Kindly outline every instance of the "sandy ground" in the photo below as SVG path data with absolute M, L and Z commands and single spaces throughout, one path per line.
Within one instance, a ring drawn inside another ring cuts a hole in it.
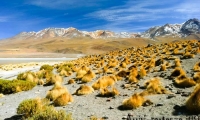
M 168 77 L 171 73 L 174 70 L 170 68 L 166 71 L 149 73 L 147 76 L 139 80 L 139 83 L 132 87 L 128 89 L 124 89 L 120 86 L 126 83 L 126 80 L 118 81 L 115 86 L 120 91 L 120 95 L 115 97 L 98 97 L 99 90 L 89 95 L 79 96 L 73 95 L 74 102 L 66 106 L 62 107 L 55 107 L 58 109 L 63 109 L 67 112 L 72 114 L 73 118 L 76 120 L 85 120 L 89 119 L 89 117 L 93 115 L 98 117 L 110 120 L 118 120 L 127 119 L 129 115 L 132 118 L 140 118 L 140 120 L 158 118 L 165 120 L 172 118 L 176 118 L 183 119 L 191 117 L 193 115 L 189 115 L 185 108 L 183 107 L 188 97 L 191 93 L 195 87 L 185 88 L 178 88 L 173 85 L 173 80 Z M 147 96 L 146 99 L 150 99 L 153 103 L 153 105 L 147 106 L 143 106 L 136 109 L 130 110 L 122 110 L 120 107 L 124 99 L 128 98 L 135 93 L 143 91 L 142 87 L 144 83 L 144 81 L 148 80 L 153 77 L 160 77 L 162 84 L 166 89 L 173 94 L 151 95 Z M 16 108 L 18 107 L 19 103 L 26 99 L 38 97 L 42 98 L 46 96 L 47 91 L 54 86 L 43 87 L 45 86 L 35 86 L 32 90 L 24 92 L 20 92 L 15 94 L 6 95 L 2 98 L 0 98 L 0 120 L 3 119 L 9 120 L 16 119 L 11 117 L 16 115 Z M 186 72 L 189 78 L 194 74 L 192 69 L 195 63 L 199 61 L 200 55 L 196 55 L 194 59 L 182 59 L 182 67 Z M 72 78 L 75 78 L 75 73 L 69 77 L 64 77 L 63 85 L 68 89 L 70 93 L 73 93 L 79 88 L 80 84 L 76 84 L 68 85 L 67 81 Z M 35 66 L 25 69 L 19 69 L 23 71 L 26 70 L 38 70 L 40 66 Z M 1 77 L 4 78 L 4 76 L 9 77 L 9 74 L 13 78 L 15 77 L 12 72 L 8 74 L 4 70 L 5 73 L 1 74 Z M 100 75 L 97 75 L 93 81 L 86 84 L 92 85 L 94 81 L 101 77 Z M 14 72 L 20 72 L 17 70 L 11 70 Z M 168 61 L 172 63 L 171 59 Z

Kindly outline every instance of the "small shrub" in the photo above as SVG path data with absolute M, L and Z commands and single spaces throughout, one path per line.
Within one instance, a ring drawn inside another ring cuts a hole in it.
M 193 92 L 191 94 L 186 102 L 186 108 L 192 113 L 196 113 L 194 114 L 199 113 L 200 113 L 200 85 L 197 85 Z
M 53 69 L 53 67 L 47 64 L 43 65 L 40 67 L 40 70 L 45 70 L 49 72 L 51 72 Z
M 58 82 L 56 83 L 55 83 L 54 87 L 50 90 L 47 92 L 46 98 L 54 101 L 55 100 L 61 95 L 65 93 L 68 93 L 67 87 L 66 89 L 65 87 L 61 85 L 62 84 Z
M 30 118 L 27 120 L 72 120 L 72 115 L 70 114 L 65 114 L 67 113 L 63 110 L 57 110 L 59 111 L 55 110 L 56 109 L 52 106 L 47 107 L 46 109 L 39 113 L 34 115 Z
M 38 114 L 39 113 L 43 110 L 45 109 L 45 108 L 49 103 L 50 102 L 46 99 L 43 99 L 37 98 L 35 99 L 29 99 L 22 101 L 19 105 L 17 109 L 17 114 L 23 114 L 23 117 L 28 118 L 28 117 L 32 117 L 34 114 Z
M 68 104 L 69 102 L 73 102 L 73 98 L 72 95 L 66 92 L 67 93 L 64 93 L 58 97 L 57 97 L 55 101 L 53 101 L 55 106 L 64 106 Z
M 11 80 L 13 81 L 7 80 L 0 80 L 0 93 L 7 94 L 16 93 L 22 91 L 26 91 L 31 89 L 36 86 L 36 83 L 22 80 Z
M 22 101 L 19 105 L 17 109 L 17 114 L 21 114 L 23 115 L 23 119 L 34 120 L 72 120 L 71 114 L 65 114 L 67 113 L 63 110 L 59 110 L 57 111 L 53 106 L 49 106 L 50 101 L 46 99 L 34 98 L 36 99 L 29 99 Z
M 135 94 L 130 97 L 131 98 L 125 99 L 123 100 L 122 105 L 123 103 L 123 108 L 126 109 L 135 109 L 143 105 L 145 101 L 145 98 L 142 96 L 136 93 Z
M 85 85 L 81 85 L 76 91 L 74 94 L 79 95 L 85 95 L 90 94 L 94 92 L 94 89 L 90 86 Z

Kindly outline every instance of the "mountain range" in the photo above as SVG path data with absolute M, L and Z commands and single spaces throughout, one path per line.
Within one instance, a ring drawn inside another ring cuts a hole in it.
M 118 33 L 106 30 L 98 30 L 89 32 L 87 31 L 81 31 L 77 29 L 72 27 L 68 28 L 48 28 L 41 30 L 37 32 L 22 32 L 15 36 L 11 38 L 3 40 L 0 40 L 0 57 L 5 57 L 1 55 L 4 55 L 10 53 L 11 58 L 15 54 L 20 54 L 25 53 L 23 54 L 32 53 L 41 53 L 42 57 L 44 56 L 43 53 L 56 53 L 56 55 L 61 54 L 99 54 L 107 52 L 114 50 L 119 50 L 128 48 L 133 47 L 141 46 L 145 46 L 149 44 L 153 44 L 170 42 L 180 40 L 186 40 L 195 39 L 200 40 L 200 21 L 197 19 L 190 19 L 185 22 L 181 24 L 166 24 L 162 26 L 156 26 L 152 27 L 145 31 L 141 33 L 136 33 L 120 32 Z M 9 51 L 6 54 L 5 51 Z
M 86 31 L 81 31 L 77 29 L 72 27 L 68 28 L 48 28 L 41 30 L 37 32 L 31 31 L 33 32 L 22 32 L 19 34 L 11 38 L 14 39 L 42 39 L 49 38 L 62 37 L 70 39 L 74 38 L 83 37 L 89 38 L 92 39 L 96 39 L 119 38 L 136 38 L 138 37 L 155 39 L 153 38 L 161 36 L 164 37 L 168 36 L 175 37 L 187 37 L 188 35 L 195 34 L 199 34 L 200 32 L 200 22 L 199 20 L 194 18 L 195 19 L 190 19 L 187 21 L 181 24 L 166 24 L 162 26 L 155 26 L 149 29 L 144 32 L 140 33 L 136 33 L 120 32 L 118 33 L 106 30 L 98 30 L 90 32 Z

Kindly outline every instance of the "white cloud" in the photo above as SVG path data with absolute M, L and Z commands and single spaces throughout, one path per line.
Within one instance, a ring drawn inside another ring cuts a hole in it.
M 106 9 L 93 12 L 86 15 L 84 17 L 104 20 L 108 22 L 104 27 L 109 29 L 113 29 L 118 31 L 117 29 L 123 30 L 124 28 L 130 30 L 128 31 L 135 30 L 133 31 L 139 30 L 143 30 L 148 27 L 140 27 L 142 26 L 134 27 L 123 27 L 123 29 L 118 26 L 121 26 L 126 25 L 129 23 L 137 22 L 154 21 L 165 18 L 168 19 L 186 19 L 193 18 L 195 17 L 200 18 L 200 6 L 199 8 L 200 1 L 196 0 L 192 0 L 192 1 L 185 0 L 180 2 L 180 0 L 170 0 L 166 1 L 160 0 L 150 0 L 146 1 L 136 0 L 129 0 L 123 5 Z
M 6 22 L 10 19 L 9 18 L 8 16 L 0 16 L 0 22 Z
M 66 9 L 70 8 L 83 7 L 94 6 L 98 5 L 97 2 L 99 1 L 103 1 L 101 0 L 28 0 L 27 4 L 30 4 L 38 6 L 50 8 L 57 9 Z
M 136 21 L 144 21 L 155 20 L 157 19 L 166 17 L 166 16 L 162 14 L 166 14 L 173 8 L 154 8 L 150 6 L 155 6 L 164 5 L 166 2 L 154 0 L 142 1 L 143 2 L 139 1 L 134 1 L 130 0 L 125 5 L 117 6 L 119 7 L 114 7 L 104 10 L 96 11 L 92 13 L 87 14 L 86 17 L 89 17 L 101 19 L 108 21 L 116 22 L 119 21 L 129 22 Z
M 200 1 L 196 0 L 192 0 L 190 1 L 186 1 L 182 3 L 178 6 L 174 8 L 174 11 L 182 15 L 184 15 L 182 16 L 186 19 L 193 18 L 200 18 L 200 13 L 199 15 L 200 11 L 200 6 L 199 8 Z

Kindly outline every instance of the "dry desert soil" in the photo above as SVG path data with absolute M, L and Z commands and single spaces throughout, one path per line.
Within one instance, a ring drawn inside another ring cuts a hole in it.
M 68 113 L 72 113 L 73 120 L 85 120 L 90 119 L 91 116 L 95 116 L 98 118 L 102 118 L 106 120 L 115 120 L 130 119 L 136 118 L 141 120 L 148 119 L 159 119 L 166 120 L 172 118 L 185 119 L 196 115 L 197 118 L 198 114 L 192 114 L 186 109 L 185 104 L 187 100 L 193 91 L 195 87 L 195 85 L 188 87 L 180 87 L 175 84 L 175 78 L 171 77 L 172 72 L 175 68 L 175 59 L 180 59 L 181 64 L 180 68 L 184 70 L 187 77 L 192 78 L 196 72 L 195 72 L 193 68 L 196 63 L 200 61 L 200 54 L 194 52 L 194 56 L 190 57 L 184 57 L 184 54 L 174 54 L 174 49 L 178 48 L 178 51 L 183 53 L 189 49 L 193 49 L 189 51 L 192 55 L 192 51 L 199 50 L 200 46 L 199 42 L 192 42 L 184 41 L 182 42 L 177 42 L 159 45 L 155 45 L 146 47 L 133 47 L 129 49 L 119 50 L 110 52 L 106 54 L 94 55 L 83 57 L 76 60 L 66 61 L 68 63 L 73 63 L 80 67 L 84 65 L 92 70 L 96 75 L 91 82 L 85 83 L 80 83 L 80 81 L 76 81 L 76 83 L 72 84 L 68 84 L 68 82 L 71 78 L 76 79 L 76 72 L 72 72 L 74 73 L 68 77 L 63 76 L 63 81 L 62 85 L 66 87 L 72 95 L 81 85 L 85 84 L 90 86 L 100 78 L 103 76 L 115 75 L 119 72 L 124 70 L 129 71 L 130 66 L 136 66 L 138 73 L 142 65 L 146 65 L 147 75 L 142 78 L 138 77 L 138 83 L 129 83 L 127 76 L 116 82 L 114 86 L 118 90 L 120 94 L 113 97 L 105 97 L 99 96 L 100 91 L 96 90 L 92 93 L 88 95 L 73 95 L 74 101 L 68 105 L 60 107 L 56 107 L 56 109 L 63 109 Z M 23 100 L 28 99 L 39 97 L 44 98 L 49 90 L 54 86 L 46 86 L 38 85 L 31 90 L 7 95 L 6 95 L 0 99 L 0 119 L 13 120 L 19 118 L 16 113 L 16 109 Z M 145 81 L 149 80 L 156 77 L 160 79 L 161 85 L 169 92 L 165 94 L 153 94 L 145 95 L 144 98 L 150 100 L 153 104 L 146 104 L 135 109 L 127 109 L 122 106 L 123 100 L 129 98 L 136 93 L 140 93 L 145 90 L 144 85 Z M 117 60 L 119 63 L 115 66 L 108 69 L 114 72 L 100 72 L 104 66 L 108 66 L 109 61 L 113 60 Z M 125 67 L 120 67 L 120 63 L 127 58 L 131 62 Z M 27 68 L 34 72 L 39 70 L 40 66 L 34 66 Z M 164 71 L 160 70 L 161 65 L 168 63 L 168 68 Z M 105 61 L 104 65 L 99 68 L 95 66 L 103 59 Z M 148 65 L 153 58 L 156 62 L 152 68 L 149 68 Z M 54 74 L 59 74 L 56 68 L 54 68 Z M 16 78 L 16 75 L 9 78 L 12 79 Z M 34 67 L 36 69 L 31 69 Z

